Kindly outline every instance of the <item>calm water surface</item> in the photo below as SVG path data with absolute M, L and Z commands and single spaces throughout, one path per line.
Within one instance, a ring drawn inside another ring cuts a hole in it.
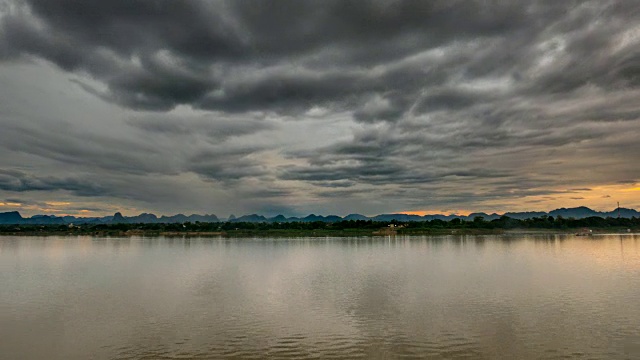
M 248 239 L 93 238 L 89 237 L 55 238 L 0 237 L 0 359 L 107 359 L 332 358 L 563 359 L 640 359 L 640 235 L 577 238 L 569 236 L 398 237 L 394 238 Z

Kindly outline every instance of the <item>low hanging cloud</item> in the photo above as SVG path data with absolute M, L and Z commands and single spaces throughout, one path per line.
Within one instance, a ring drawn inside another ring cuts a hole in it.
M 0 170 L 0 190 L 19 193 L 24 192 L 37 191 L 42 192 L 58 190 L 65 190 L 79 196 L 98 196 L 106 194 L 106 189 L 95 181 L 84 181 L 78 178 L 71 177 L 63 178 L 59 178 L 48 176 L 39 176 L 18 171 Z M 23 203 L 26 201 L 14 199 L 11 201 L 7 200 L 7 202 L 19 203 Z
M 154 175 L 179 186 L 199 180 L 190 196 L 221 210 L 242 203 L 234 212 L 262 209 L 363 212 L 459 206 L 506 206 L 515 198 L 530 197 L 531 204 L 546 204 L 535 197 L 571 189 L 584 189 L 640 179 L 640 169 L 632 165 L 640 147 L 635 135 L 640 127 L 640 7 L 632 1 L 295 1 L 262 2 L 242 1 L 121 2 L 54 0 L 5 0 L 0 3 L 0 68 L 51 69 L 51 84 L 30 77 L 25 69 L 18 75 L 4 76 L 15 84 L 0 90 L 2 133 L 0 146 L 7 155 L 0 163 L 5 172 L 0 189 L 8 194 L 62 190 L 80 197 L 89 194 L 61 180 L 98 178 L 93 190 L 103 196 L 145 202 L 139 206 L 153 209 L 155 192 L 140 191 L 140 197 L 117 190 L 120 184 Z M 58 88 L 67 95 L 49 96 Z M 36 80 L 42 89 L 27 84 Z

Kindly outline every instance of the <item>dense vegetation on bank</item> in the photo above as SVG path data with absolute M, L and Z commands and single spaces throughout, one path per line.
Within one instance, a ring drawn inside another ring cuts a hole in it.
M 455 219 L 449 221 L 439 220 L 416 222 L 380 222 L 369 220 L 353 220 L 328 223 L 319 221 L 311 222 L 200 222 L 142 224 L 83 224 L 79 226 L 67 225 L 0 225 L 0 234 L 21 234 L 30 235 L 34 234 L 125 235 L 225 235 L 233 236 L 256 235 L 312 235 L 316 236 L 333 235 L 337 236 L 383 234 L 395 233 L 400 234 L 448 234 L 452 233 L 465 234 L 499 233 L 505 230 L 516 229 L 544 229 L 569 232 L 581 228 L 588 228 L 598 230 L 621 230 L 631 229 L 637 232 L 640 228 L 640 218 L 611 218 L 591 217 L 580 219 L 556 217 L 537 217 L 521 220 L 505 216 L 488 222 L 479 216 L 470 221 Z

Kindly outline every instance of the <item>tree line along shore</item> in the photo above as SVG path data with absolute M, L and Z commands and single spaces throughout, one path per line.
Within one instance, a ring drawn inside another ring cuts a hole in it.
M 161 223 L 113 224 L 49 225 L 0 225 L 0 235 L 82 235 L 105 236 L 278 236 L 348 236 L 393 235 L 499 234 L 517 231 L 559 233 L 572 233 L 587 228 L 595 232 L 640 232 L 640 218 L 591 217 L 579 219 L 547 216 L 524 219 L 514 219 L 506 216 L 489 221 L 479 216 L 470 221 L 456 218 L 449 221 L 439 220 L 402 222 L 393 220 L 389 222 L 366 220 L 346 220 L 334 222 L 210 222 Z

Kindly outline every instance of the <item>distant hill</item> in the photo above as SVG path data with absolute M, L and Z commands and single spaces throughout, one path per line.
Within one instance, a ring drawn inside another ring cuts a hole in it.
M 484 220 L 489 221 L 493 220 L 498 219 L 502 216 L 500 215 L 495 213 L 491 214 L 481 213 L 483 212 L 479 213 L 472 213 L 467 216 L 467 218 L 472 219 L 473 219 L 477 217 L 482 217 Z
M 346 216 L 342 219 L 349 221 L 350 220 L 358 221 L 356 220 L 368 220 L 369 218 L 363 215 L 359 214 L 350 214 Z
M 64 218 L 55 216 L 53 215 L 34 215 L 33 217 L 29 218 L 24 218 L 22 223 L 27 224 L 58 224 L 62 225 L 66 224 Z
M 276 223 L 287 222 L 288 220 L 285 216 L 281 215 L 277 215 L 276 217 L 270 218 L 267 220 L 270 222 Z
M 250 214 L 252 215 L 246 215 L 242 216 L 232 219 L 230 218 L 229 222 L 267 222 L 267 219 L 263 216 L 255 214 Z
M 561 216 L 565 218 L 573 217 L 576 218 L 582 218 L 594 216 L 598 216 L 599 213 L 586 207 L 582 206 L 575 208 L 562 208 L 554 210 L 549 212 L 549 215 L 555 217 Z
M 318 222 L 316 221 L 325 222 L 333 222 L 342 221 L 342 217 L 341 217 L 334 215 L 324 216 L 312 214 L 309 215 L 301 219 L 300 220 L 300 221 L 305 222 Z
M 455 218 L 471 221 L 477 217 L 481 217 L 488 221 L 505 216 L 519 220 L 536 217 L 545 217 L 549 216 L 580 219 L 590 217 L 617 217 L 619 212 L 620 217 L 629 218 L 635 217 L 640 219 L 640 212 L 634 209 L 622 208 L 606 212 L 599 212 L 583 206 L 581 207 L 556 209 L 549 212 L 508 212 L 504 214 L 489 214 L 481 212 L 471 214 L 467 216 L 452 214 L 411 215 L 407 214 L 382 214 L 370 217 L 359 214 L 350 214 L 344 217 L 333 215 L 326 216 L 311 214 L 301 218 L 297 217 L 287 217 L 280 215 L 270 218 L 257 214 L 244 215 L 239 217 L 229 216 L 228 222 L 251 222 L 255 223 L 266 222 L 337 222 L 345 220 L 364 221 L 368 220 L 386 222 L 394 221 L 402 222 L 440 220 L 449 221 Z M 100 217 L 84 217 L 45 215 L 35 215 L 29 218 L 25 218 L 17 211 L 0 213 L 0 224 L 40 224 L 44 225 L 57 224 L 80 224 L 153 223 L 220 222 L 219 218 L 213 214 L 198 215 L 194 214 L 187 216 L 183 214 L 168 216 L 158 216 L 154 214 L 144 213 L 134 216 L 127 217 L 118 212 L 112 216 Z
M 17 224 L 22 223 L 23 219 L 19 212 L 15 211 L 11 211 L 13 212 L 8 212 L 0 213 L 0 224 Z

